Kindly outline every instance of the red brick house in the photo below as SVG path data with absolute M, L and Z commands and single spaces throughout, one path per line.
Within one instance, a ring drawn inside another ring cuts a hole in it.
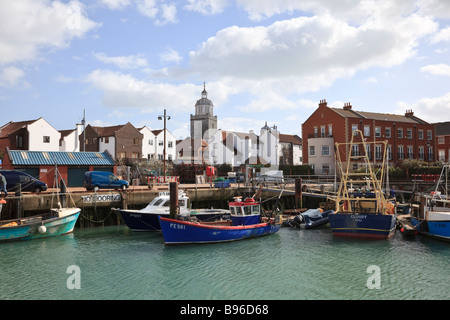
M 426 161 L 435 161 L 435 133 L 434 126 L 415 116 L 411 109 L 403 115 L 399 115 L 359 111 L 354 110 L 350 103 L 346 103 L 343 108 L 328 107 L 326 100 L 321 100 L 318 108 L 302 125 L 303 149 L 303 162 L 313 166 L 315 174 L 334 174 L 335 166 L 334 143 L 350 142 L 353 130 L 361 130 L 366 140 L 376 143 L 369 146 L 368 152 L 369 158 L 374 164 L 381 163 L 382 157 L 382 147 L 375 142 L 388 140 L 387 155 L 389 163 L 396 163 L 405 159 L 418 159 Z
M 83 133 L 79 134 L 81 151 L 102 152 L 107 151 L 117 160 L 125 158 L 129 158 L 138 159 L 142 158 L 142 152 L 143 134 L 129 122 L 127 124 L 107 127 L 98 127 L 87 125 Z
M 450 160 L 450 122 L 444 122 L 442 123 L 437 123 L 435 124 L 436 134 L 436 147 L 437 151 L 436 154 L 437 158 L 436 160 L 444 162 L 449 162 Z

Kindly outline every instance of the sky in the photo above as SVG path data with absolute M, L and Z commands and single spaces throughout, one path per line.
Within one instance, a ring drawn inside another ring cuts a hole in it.
M 42 117 L 58 130 L 74 129 L 85 113 L 87 123 L 97 126 L 110 126 L 131 123 L 136 127 L 163 128 L 163 121 L 157 119 L 165 110 L 170 117 L 166 127 L 178 139 L 189 137 L 190 117 L 205 85 L 218 119 L 218 128 L 243 132 L 258 131 L 266 124 L 276 126 L 280 133 L 301 135 L 301 126 L 316 109 L 321 99 L 326 99 L 329 106 L 340 108 L 349 101 L 355 110 L 399 114 L 411 109 L 415 115 L 430 123 L 450 121 L 450 0 L 276 0 L 90 0 L 68 1 L 33 0 L 0 0 L 0 126 L 10 121 L 32 120 Z

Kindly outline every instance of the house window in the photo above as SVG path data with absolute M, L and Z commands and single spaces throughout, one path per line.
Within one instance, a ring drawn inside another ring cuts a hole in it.
M 369 135 L 370 137 L 370 127 L 369 125 L 365 125 L 364 128 L 364 136 L 368 137 Z
M 398 159 L 402 160 L 403 158 L 404 160 L 404 147 L 402 146 L 398 146 Z
M 119 159 L 124 159 L 126 156 L 126 152 L 119 152 Z
M 445 137 L 441 136 L 439 136 L 438 139 L 438 144 L 444 144 L 445 142 Z
M 173 141 L 169 141 L 168 144 L 168 148 L 173 148 Z
M 50 143 L 50 136 L 43 136 L 43 143 Z
M 328 126 L 328 135 L 331 137 L 333 133 L 332 129 L 332 125 L 330 123 Z
M 133 145 L 138 145 L 139 143 L 139 138 L 133 138 Z
M 314 127 L 314 137 L 318 137 L 318 127 Z
M 387 138 L 391 138 L 391 129 L 390 127 L 386 127 L 385 130 L 385 137 Z
M 329 164 L 322 164 L 322 174 L 329 174 L 330 172 L 330 168 Z
M 153 141 L 151 138 L 149 141 L 148 139 L 148 144 L 152 146 L 153 145 Z
M 310 156 L 314 156 L 315 154 L 315 146 L 310 146 L 309 148 L 309 152 Z
M 386 149 L 387 154 L 387 158 L 388 160 L 392 160 L 392 151 L 391 146 L 387 146 L 387 151 Z
M 406 138 L 408 139 L 412 139 L 412 129 L 407 129 Z
M 439 149 L 438 152 L 438 157 L 439 161 L 445 161 L 445 150 Z
M 165 141 L 159 140 L 158 143 L 159 146 L 163 146 L 164 142 Z
M 375 127 L 375 137 L 381 137 L 381 127 Z
M 23 136 L 21 135 L 16 135 L 16 148 L 22 148 L 23 146 Z
M 424 133 L 422 129 L 419 129 L 418 132 L 418 138 L 419 140 L 423 140 L 424 138 Z
M 403 129 L 402 128 L 398 128 L 397 131 L 397 138 L 403 138 Z
M 375 154 L 376 160 L 381 160 L 382 158 L 382 149 L 381 145 L 376 145 L 375 148 Z
M 325 126 L 321 126 L 320 129 L 321 133 L 321 137 L 325 137 Z
M 413 159 L 414 155 L 413 152 L 413 146 L 407 146 L 407 158 L 409 159 Z
M 132 153 L 132 158 L 135 159 L 139 158 L 139 153 L 133 152 Z
M 427 140 L 432 140 L 432 130 L 427 130 Z
M 424 148 L 423 146 L 419 146 L 419 158 L 420 160 L 424 160 L 425 156 L 424 155 Z
M 329 150 L 329 146 L 322 146 L 322 156 L 329 156 L 330 154 Z
M 358 130 L 358 125 L 356 124 L 352 124 L 352 131 L 353 135 L 356 135 L 355 131 Z

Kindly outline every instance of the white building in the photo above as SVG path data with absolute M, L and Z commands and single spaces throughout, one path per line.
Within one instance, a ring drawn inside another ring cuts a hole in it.
M 57 130 L 41 117 L 41 118 L 35 120 L 16 122 L 11 121 L 1 127 L 0 128 L 0 138 L 2 141 L 2 145 L 8 146 L 12 150 L 46 151 L 59 151 L 59 142 L 61 135 L 59 131 Z
M 146 135 L 144 133 L 143 150 L 144 148 L 144 142 L 146 138 L 148 138 L 147 143 L 149 148 L 147 149 L 148 153 L 143 153 L 144 157 L 148 158 L 150 154 L 150 159 L 163 160 L 164 158 L 164 129 L 159 130 L 151 130 L 152 136 L 147 132 Z M 166 160 L 175 160 L 176 156 L 176 138 L 171 134 L 169 130 L 166 129 Z M 153 139 L 153 143 L 150 142 L 151 139 Z
M 83 125 L 81 124 L 77 124 L 75 129 L 67 130 L 61 130 L 59 131 L 61 135 L 59 142 L 59 151 L 68 152 L 77 152 L 84 151 L 80 147 L 80 141 L 79 137 L 83 131 Z

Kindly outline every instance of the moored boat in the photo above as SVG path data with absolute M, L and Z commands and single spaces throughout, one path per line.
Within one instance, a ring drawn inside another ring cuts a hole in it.
M 385 165 L 387 141 L 366 142 L 360 130 L 354 130 L 350 143 L 336 143 L 335 149 L 339 168 L 341 175 L 341 179 L 338 192 L 335 200 L 336 208 L 334 212 L 328 215 L 331 229 L 334 236 L 338 236 L 360 238 L 371 238 L 384 239 L 389 238 L 394 234 L 396 229 L 395 210 L 395 204 L 386 197 L 381 189 Z M 384 150 L 380 170 L 380 178 L 378 179 L 367 156 L 368 144 L 375 144 L 380 145 L 384 145 Z M 366 169 L 366 172 L 356 171 L 352 171 L 352 167 L 356 162 L 361 162 Z M 345 166 L 341 160 L 341 152 L 347 154 Z M 358 154 L 361 149 L 362 155 Z
M 413 210 L 411 217 L 411 222 L 420 234 L 436 238 L 442 240 L 450 241 L 450 200 L 448 195 L 446 182 L 448 181 L 448 177 L 450 165 L 446 164 L 443 168 L 439 179 L 436 185 L 435 191 L 430 195 L 421 195 L 421 201 L 418 212 Z M 445 194 L 442 193 L 444 190 Z
M 112 208 L 111 210 L 121 215 L 122 219 L 129 228 L 134 231 L 161 231 L 160 223 L 158 217 L 159 216 L 169 218 L 170 210 L 170 196 L 168 192 L 160 192 L 158 196 L 151 201 L 146 207 L 140 210 L 124 209 Z M 179 192 L 178 198 L 179 212 L 180 216 L 201 221 L 214 221 L 220 219 L 230 219 L 230 211 L 223 209 L 189 209 L 189 198 L 185 192 Z
M 273 218 L 261 218 L 261 208 L 260 204 L 251 198 L 244 201 L 238 199 L 229 203 L 231 219 L 226 221 L 209 222 L 197 222 L 185 221 L 160 217 L 160 224 L 166 246 L 167 245 L 201 243 L 209 243 L 224 242 L 240 240 L 272 234 L 278 231 L 281 225 L 280 220 Z
M 66 234 L 72 232 L 75 226 L 77 220 L 80 214 L 81 209 L 77 208 L 60 208 L 58 209 L 51 209 L 49 213 L 41 215 L 36 215 L 18 219 L 4 220 L 0 222 L 0 241 L 23 240 L 27 240 L 47 237 Z

